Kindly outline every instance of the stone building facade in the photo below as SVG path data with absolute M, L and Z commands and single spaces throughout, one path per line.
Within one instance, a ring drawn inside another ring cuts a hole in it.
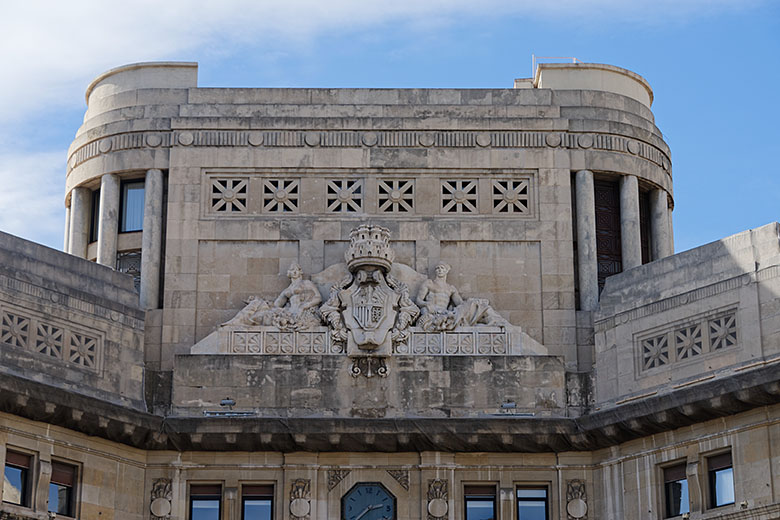
M 780 224 L 772 224 L 673 255 L 671 154 L 651 114 L 652 90 L 641 76 L 617 67 L 595 64 L 545 64 L 509 89 L 199 89 L 194 63 L 148 63 L 120 67 L 98 77 L 87 89 L 87 113 L 67 156 L 65 253 L 0 234 L 0 460 L 5 469 L 0 518 L 30 518 L 147 519 L 529 519 L 779 518 L 780 499 Z

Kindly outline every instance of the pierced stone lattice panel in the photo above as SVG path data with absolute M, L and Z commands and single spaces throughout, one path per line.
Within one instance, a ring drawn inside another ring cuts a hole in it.
M 299 210 L 300 182 L 298 179 L 268 179 L 263 181 L 263 211 L 271 213 L 297 213 Z
M 211 212 L 218 213 L 245 213 L 247 210 L 248 188 L 248 179 L 244 178 L 211 178 L 210 203 Z
M 476 180 L 441 180 L 441 207 L 442 213 L 478 213 L 478 193 Z
M 476 331 L 442 332 L 432 332 L 412 331 L 411 348 L 406 344 L 396 345 L 395 354 L 416 355 L 452 355 L 461 356 L 484 355 L 507 355 L 510 351 L 509 335 L 504 332 L 480 332 Z
M 100 369 L 102 354 L 102 339 L 99 334 L 72 330 L 68 325 L 41 318 L 15 309 L 4 308 L 0 313 L 0 343 L 30 351 L 47 359 L 53 361 L 61 362 L 96 371 Z
M 378 180 L 378 205 L 380 213 L 388 213 L 401 214 L 414 212 L 414 180 Z
M 323 331 L 286 332 L 272 331 L 232 331 L 230 335 L 231 352 L 235 354 L 267 354 L 290 355 L 329 354 L 344 354 L 343 346 L 331 342 L 327 332 Z
M 141 253 L 140 249 L 135 251 L 131 251 L 121 252 L 117 254 L 116 266 L 116 270 L 129 275 L 133 277 L 135 291 L 140 292 L 141 268 Z
M 363 183 L 362 179 L 336 179 L 334 180 L 329 180 L 326 185 L 326 208 L 329 213 L 358 213 L 363 211 Z
M 716 353 L 725 348 L 732 348 L 737 346 L 737 335 L 736 310 L 728 310 L 714 317 L 701 317 L 690 320 L 683 326 L 676 326 L 664 332 L 657 332 L 638 340 L 639 362 L 642 371 L 646 371 L 680 362 L 686 362 L 710 354 Z
M 521 180 L 492 180 L 493 213 L 500 214 L 512 213 L 519 214 L 528 214 L 530 205 L 530 191 L 529 182 L 526 178 Z

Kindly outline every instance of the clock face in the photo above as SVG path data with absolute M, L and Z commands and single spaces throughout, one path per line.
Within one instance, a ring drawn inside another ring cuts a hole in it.
M 350 491 L 346 493 L 342 499 L 342 520 L 395 520 L 396 516 L 396 498 L 379 483 L 357 483 Z

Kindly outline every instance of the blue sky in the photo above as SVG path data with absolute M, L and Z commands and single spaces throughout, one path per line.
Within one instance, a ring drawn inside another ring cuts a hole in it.
M 675 239 L 677 252 L 780 219 L 780 129 L 780 2 L 772 0 L 586 0 L 530 1 L 397 0 L 391 3 L 365 0 L 216 1 L 181 0 L 120 2 L 74 0 L 67 2 L 25 2 L 4 6 L 0 29 L 0 49 L 4 75 L 0 90 L 0 229 L 60 249 L 64 223 L 64 178 L 67 147 L 80 124 L 85 109 L 84 92 L 89 82 L 102 71 L 127 63 L 158 60 L 198 61 L 200 86 L 240 87 L 401 87 L 510 88 L 514 78 L 531 76 L 531 56 L 576 56 L 580 61 L 606 63 L 627 68 L 644 76 L 654 88 L 656 121 L 672 150 L 675 196 Z

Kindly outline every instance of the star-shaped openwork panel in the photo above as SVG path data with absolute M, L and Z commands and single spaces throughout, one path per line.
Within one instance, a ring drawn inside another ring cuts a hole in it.
M 379 211 L 383 213 L 404 214 L 410 214 L 414 212 L 414 180 L 410 179 L 387 179 L 378 181 L 378 201 Z
M 211 212 L 220 213 L 243 213 L 247 211 L 248 189 L 248 179 L 244 178 L 211 178 L 210 203 Z
M 476 180 L 443 180 L 441 182 L 441 207 L 442 213 L 478 213 L 478 184 Z
M 528 214 L 530 205 L 530 192 L 529 181 L 526 179 L 518 180 L 492 180 L 492 189 L 493 213 L 498 214 L 505 214 L 509 213 L 518 214 Z
M 336 179 L 327 181 L 326 190 L 326 205 L 328 213 L 359 213 L 363 211 L 363 183 L 361 179 Z
M 300 185 L 299 179 L 265 179 L 263 182 L 263 211 L 267 213 L 297 213 L 299 209 Z

